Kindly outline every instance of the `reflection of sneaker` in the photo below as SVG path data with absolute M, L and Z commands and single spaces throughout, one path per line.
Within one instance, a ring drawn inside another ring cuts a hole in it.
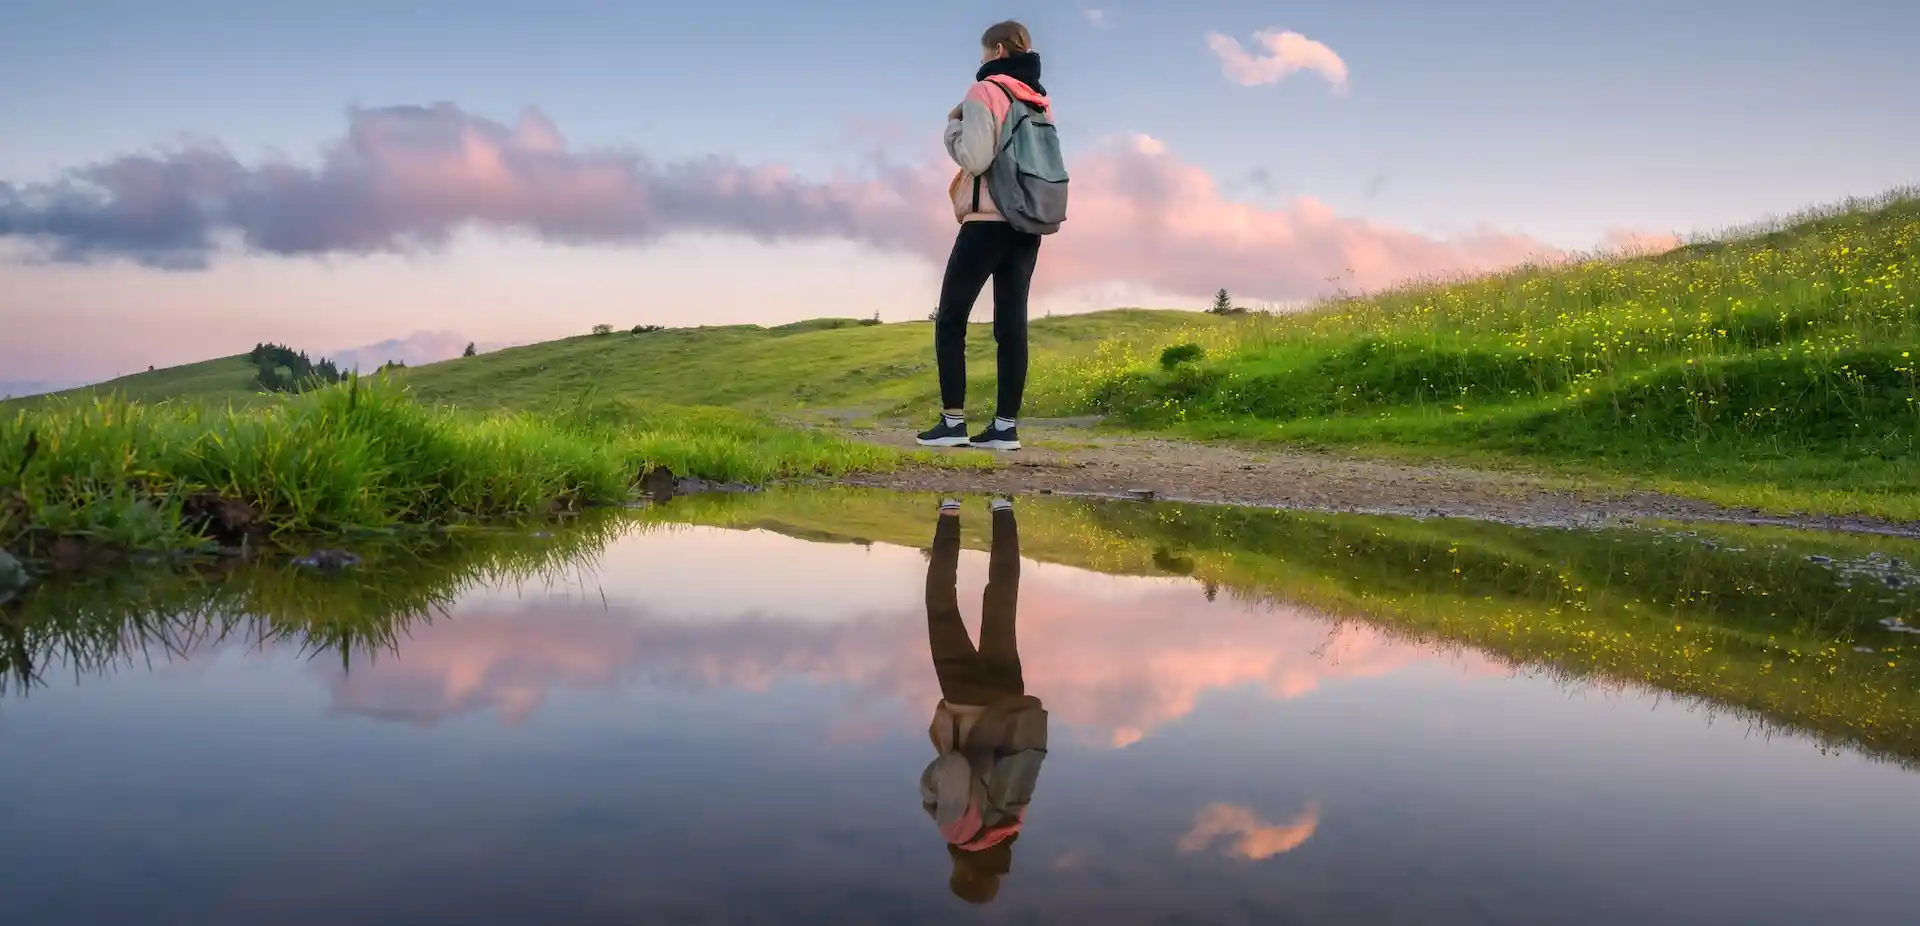
M 918 434 L 917 441 L 919 445 L 931 447 L 953 447 L 968 446 L 969 440 L 964 421 L 950 423 L 943 415 L 942 421 L 933 428 Z
M 1017 427 L 1000 427 L 991 425 L 984 431 L 971 439 L 970 446 L 975 448 L 995 450 L 1018 450 L 1021 446 L 1017 433 Z

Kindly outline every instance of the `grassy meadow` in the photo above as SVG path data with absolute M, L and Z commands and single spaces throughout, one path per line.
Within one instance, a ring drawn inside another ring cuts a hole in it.
M 1661 255 L 1524 268 L 1492 277 L 1344 299 L 1293 317 L 1258 318 L 1193 339 L 1205 358 L 1162 369 L 1158 344 L 1117 343 L 1044 379 L 1052 388 L 1037 404 L 1053 411 L 1104 412 L 1136 428 L 1167 429 L 1195 437 L 1235 437 L 1499 465 L 1514 463 L 1628 481 L 1739 506 L 1920 518 L 1920 200 L 1901 194 L 1693 244 Z
M 923 417 L 939 410 L 930 321 L 867 325 L 851 319 L 818 319 L 772 328 L 748 325 L 672 329 L 636 334 L 618 330 L 608 335 L 586 335 L 409 369 L 402 374 L 410 390 L 422 400 L 473 408 L 524 408 L 591 387 L 602 392 L 679 405 L 714 405 L 768 413 L 827 412 L 839 417 Z M 1130 309 L 1033 320 L 1029 330 L 1035 373 L 1090 361 L 1111 343 L 1160 343 L 1233 327 L 1226 319 L 1183 311 Z M 986 323 L 975 325 L 968 346 L 970 399 L 983 408 L 993 396 L 995 348 Z
M 1036 320 L 1028 416 L 1104 415 L 1115 426 L 1198 438 L 1263 441 L 1365 454 L 1549 471 L 1771 511 L 1920 517 L 1920 200 L 1902 192 L 1723 234 L 1660 255 L 1599 257 L 1332 300 L 1300 314 L 1221 317 L 1195 312 L 1127 310 Z M 466 406 L 523 407 L 592 383 L 616 394 L 780 412 L 831 411 L 843 419 L 918 419 L 936 403 L 928 323 L 863 325 L 825 320 L 780 328 L 710 328 L 576 338 L 410 370 L 406 380 L 424 399 Z M 993 344 L 983 325 L 969 345 L 971 396 L 991 396 Z M 1165 351 L 1183 347 L 1198 359 L 1164 365 Z
M 830 317 L 778 326 L 738 325 L 673 328 L 637 333 L 616 329 L 387 372 L 423 402 L 483 411 L 544 409 L 589 391 L 654 404 L 727 407 L 758 413 L 834 412 L 839 417 L 917 415 L 939 406 L 929 321 L 877 324 Z M 1033 320 L 1030 341 L 1036 375 L 1054 369 L 1075 369 L 1111 343 L 1150 344 L 1188 339 L 1235 327 L 1230 320 L 1187 311 L 1124 309 Z M 246 405 L 272 398 L 253 386 L 254 368 L 241 356 L 135 374 L 83 388 L 0 404 L 0 409 L 66 398 L 118 395 L 143 401 L 171 399 Z M 980 323 L 968 343 L 970 394 L 983 404 L 992 400 L 994 348 L 986 323 Z
M 1725 234 L 1658 255 L 1600 257 L 1523 268 L 1485 277 L 1333 299 L 1298 314 L 1221 316 L 1189 311 L 1121 310 L 1034 320 L 1028 417 L 1102 415 L 1114 427 L 1202 439 L 1230 439 L 1571 475 L 1604 487 L 1647 488 L 1779 513 L 1856 514 L 1920 521 L 1920 200 L 1903 191 Z M 820 319 L 775 327 L 743 325 L 591 334 L 392 372 L 425 405 L 508 415 L 510 420 L 595 394 L 643 405 L 712 406 L 791 421 L 919 424 L 937 404 L 929 323 Z M 222 408 L 194 420 L 282 400 L 252 389 L 244 357 L 134 375 L 64 396 L 0 405 L 32 410 L 76 396 L 112 394 L 148 401 L 176 399 Z M 982 407 L 992 396 L 994 344 L 983 323 L 969 339 L 971 397 Z
M 96 397 L 113 397 L 142 402 L 154 402 L 188 398 L 205 403 L 250 402 L 260 396 L 254 384 L 257 368 L 244 356 L 231 356 L 132 374 L 96 384 L 42 396 L 31 396 L 0 401 L 0 413 L 15 408 L 30 407 L 52 401 Z
M 0 419 L 0 469 L 14 484 L 0 484 L 0 547 L 32 555 L 65 537 L 116 549 L 193 547 L 208 541 L 268 540 L 288 534 L 454 521 L 626 501 L 640 477 L 656 465 L 709 480 L 756 482 L 785 477 L 886 470 L 925 454 L 908 454 L 821 433 L 771 426 L 743 413 L 722 409 L 680 409 L 584 395 L 551 409 L 482 415 L 428 405 L 379 380 L 358 381 L 238 409 L 191 402 L 146 403 L 101 397 L 40 402 Z

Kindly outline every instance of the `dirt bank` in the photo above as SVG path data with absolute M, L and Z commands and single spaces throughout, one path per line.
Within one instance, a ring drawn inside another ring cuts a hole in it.
M 1779 516 L 1653 493 L 1605 491 L 1564 478 L 1360 460 L 1325 454 L 1107 435 L 1076 428 L 1052 428 L 1032 447 L 999 456 L 1004 466 L 990 473 L 917 468 L 889 475 L 851 478 L 849 484 L 934 492 L 1126 496 L 1137 490 L 1150 490 L 1160 499 L 1310 510 L 1465 517 L 1525 524 L 1600 524 L 1652 519 L 1778 525 L 1920 537 L 1920 526 L 1861 517 Z M 911 434 L 900 429 L 847 431 L 855 438 L 896 446 L 913 446 Z

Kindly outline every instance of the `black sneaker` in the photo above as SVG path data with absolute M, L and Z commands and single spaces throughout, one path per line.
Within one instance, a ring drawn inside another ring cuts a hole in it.
M 1017 433 L 1017 427 L 1001 428 L 990 424 L 987 429 L 970 440 L 969 446 L 980 449 L 997 450 L 1017 450 L 1021 448 Z
M 917 438 L 918 445 L 930 447 L 953 447 L 968 446 L 969 440 L 964 421 L 949 425 L 944 417 L 935 427 L 919 434 Z

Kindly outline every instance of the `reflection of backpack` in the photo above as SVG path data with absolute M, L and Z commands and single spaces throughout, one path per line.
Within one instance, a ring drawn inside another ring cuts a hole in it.
M 986 175 L 988 190 L 1002 217 L 1017 231 L 1043 235 L 1057 232 L 1066 215 L 1069 178 L 1060 149 L 1055 127 L 1048 113 L 1023 102 L 998 81 L 989 81 L 1009 97 L 1010 106 L 1000 134 L 999 147 Z
M 922 804 L 949 843 L 974 852 L 1008 840 L 1022 828 L 1024 814 L 1033 797 L 1040 769 L 1048 751 L 1048 713 L 1037 698 L 1022 695 L 994 705 L 977 718 L 964 743 L 957 740 L 959 721 L 942 700 L 929 727 L 929 737 L 938 755 L 923 771 L 920 783 Z

